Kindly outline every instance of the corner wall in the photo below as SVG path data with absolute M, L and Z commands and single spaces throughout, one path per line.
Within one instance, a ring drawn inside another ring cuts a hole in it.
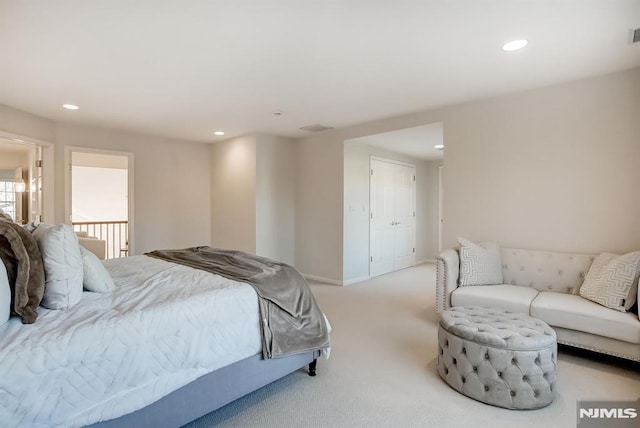
M 211 173 L 211 216 L 210 220 L 211 228 L 211 242 L 214 247 L 240 250 L 252 253 L 256 253 L 256 135 L 250 135 L 212 144 L 211 149 L 210 163 Z

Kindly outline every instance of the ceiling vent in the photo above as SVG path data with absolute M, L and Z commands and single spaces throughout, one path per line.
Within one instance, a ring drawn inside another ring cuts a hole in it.
M 633 30 L 633 43 L 635 43 L 640 42 L 640 28 Z
M 299 129 L 304 131 L 316 133 L 332 129 L 332 127 L 327 126 L 319 124 L 313 124 L 315 125 L 310 125 L 304 126 L 300 128 Z

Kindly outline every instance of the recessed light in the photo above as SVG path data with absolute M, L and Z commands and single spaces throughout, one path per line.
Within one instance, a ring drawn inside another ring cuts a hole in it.
M 438 144 L 440 145 L 435 145 L 434 148 L 439 150 L 443 150 L 444 149 L 444 145 L 442 144 Z
M 63 104 L 63 108 L 70 110 L 77 110 L 80 108 L 76 105 L 70 104 Z
M 221 131 L 216 131 L 215 130 L 214 135 L 219 136 L 221 136 L 225 134 L 225 132 Z
M 528 43 L 528 41 L 523 39 L 518 39 L 520 40 L 514 40 L 504 44 L 502 48 L 505 51 L 515 51 L 524 48 Z

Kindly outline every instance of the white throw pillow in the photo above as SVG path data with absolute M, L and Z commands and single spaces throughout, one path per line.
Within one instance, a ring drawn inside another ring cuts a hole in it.
M 81 246 L 80 247 L 82 256 L 84 275 L 83 283 L 86 290 L 94 292 L 105 293 L 110 292 L 116 287 L 113 280 L 102 263 L 95 254 Z
M 503 283 L 502 265 L 500 249 L 498 243 L 488 242 L 477 244 L 463 238 L 459 238 L 460 269 L 459 282 L 459 286 L 478 285 L 494 285 Z
M 71 226 L 64 224 L 53 226 L 48 224 L 40 223 L 33 233 L 42 255 L 45 272 L 45 290 L 41 304 L 50 309 L 66 309 L 70 308 L 79 302 L 82 296 L 83 288 L 83 263 L 77 238 Z
M 618 255 L 606 252 L 599 255 L 592 264 L 579 291 L 580 296 L 609 308 L 624 312 L 630 309 L 636 302 L 638 290 L 638 278 L 640 274 L 640 250 L 623 255 Z
M 6 269 L 4 263 L 0 259 L 0 325 L 4 324 L 8 320 L 10 316 L 11 308 L 11 290 Z

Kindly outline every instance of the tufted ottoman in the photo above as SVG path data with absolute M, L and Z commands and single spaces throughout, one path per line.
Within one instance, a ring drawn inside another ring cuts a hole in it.
M 474 306 L 470 307 L 454 307 L 443 312 L 439 323 L 438 334 L 439 349 L 438 360 L 438 373 L 452 387 L 459 392 L 471 398 L 488 404 L 511 409 L 533 409 L 543 407 L 551 403 L 555 397 L 557 351 L 556 334 L 546 323 L 522 313 L 511 312 L 500 309 Z

